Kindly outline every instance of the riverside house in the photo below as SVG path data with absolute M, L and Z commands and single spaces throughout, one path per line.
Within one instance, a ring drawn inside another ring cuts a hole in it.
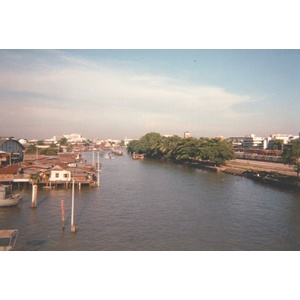
M 11 184 L 14 180 L 14 176 L 19 172 L 20 167 L 16 164 L 8 166 L 3 167 L 2 165 L 0 168 L 0 184 L 3 183 L 7 184 Z
M 58 164 L 51 169 L 50 179 L 49 177 L 50 187 L 53 183 L 54 184 L 57 186 L 59 184 L 65 184 L 67 188 L 68 185 L 71 181 L 71 172 L 72 171 L 68 170 L 68 165 L 66 164 Z
M 12 137 L 0 137 L 0 152 L 1 150 L 0 157 L 0 164 L 5 165 L 9 165 L 24 161 L 23 160 L 23 156 L 24 146 Z

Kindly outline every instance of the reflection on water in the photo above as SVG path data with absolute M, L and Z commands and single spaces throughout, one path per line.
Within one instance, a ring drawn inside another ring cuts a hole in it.
M 0 208 L 0 227 L 4 229 L 16 228 L 20 230 L 15 250 L 191 250 L 300 250 L 300 203 L 299 193 L 282 190 L 258 184 L 250 180 L 221 173 L 221 174 L 191 168 L 187 166 L 151 160 L 135 161 L 126 156 L 107 159 L 102 154 L 101 188 L 83 187 L 75 190 L 75 223 L 79 228 L 76 234 L 70 232 L 71 212 L 71 189 L 44 190 L 39 188 L 37 209 L 31 208 L 31 190 L 27 190 L 20 208 Z M 65 200 L 65 229 L 62 229 L 61 214 L 61 200 Z M 91 152 L 84 155 L 91 159 Z

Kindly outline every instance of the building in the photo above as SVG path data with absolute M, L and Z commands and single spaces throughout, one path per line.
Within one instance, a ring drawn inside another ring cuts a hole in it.
M 233 137 L 229 137 L 225 138 L 225 141 L 229 142 L 231 145 L 232 149 L 241 149 L 243 148 L 243 144 L 245 137 L 237 136 Z
M 282 141 L 282 144 L 285 145 L 289 144 L 289 142 L 293 140 L 298 138 L 298 136 L 294 136 L 289 134 L 271 134 L 269 139 L 268 140 L 268 149 L 272 149 L 276 148 L 275 141 Z
M 130 142 L 134 140 L 135 139 L 128 139 L 126 136 L 124 140 L 124 145 L 127 147 Z
M 190 132 L 186 131 L 184 133 L 184 139 L 189 138 L 190 138 Z
M 17 174 L 20 170 L 20 166 L 19 166 L 15 164 L 14 165 L 10 165 L 5 167 L 1 167 L 0 170 L 0 184 L 6 183 L 7 184 L 12 183 L 14 180 L 14 175 Z
M 268 140 L 266 138 L 262 137 L 257 137 L 253 134 L 249 134 L 251 135 L 245 137 L 243 141 L 243 148 L 246 149 L 267 149 L 268 144 Z
M 60 183 L 58 184 L 65 183 L 69 183 L 71 180 L 71 171 L 67 170 L 68 167 L 67 164 L 59 164 L 55 166 L 51 169 L 50 179 L 49 177 L 50 184 L 51 183 Z
M 25 148 L 20 142 L 16 140 L 12 137 L 0 137 L 0 146 L 1 156 L 0 163 L 3 165 L 8 165 L 17 163 L 23 161 L 23 152 Z
M 78 134 L 74 133 L 69 135 L 64 135 L 64 137 L 69 141 L 67 142 L 74 143 L 81 143 L 86 141 L 87 140 L 80 135 L 82 134 Z
M 53 137 L 49 139 L 45 139 L 44 142 L 46 144 L 53 144 L 51 143 L 57 144 L 63 137 L 64 136 L 60 136 L 56 135 L 58 136 L 53 136 Z

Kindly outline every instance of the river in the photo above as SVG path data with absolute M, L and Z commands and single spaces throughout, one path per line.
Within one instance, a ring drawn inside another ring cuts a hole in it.
M 15 251 L 81 251 L 86 250 L 103 251 L 136 250 L 143 251 L 154 250 L 163 251 L 168 250 L 177 251 L 190 250 L 197 251 L 242 250 L 246 251 L 255 250 L 300 250 L 300 193 L 263 185 L 241 177 L 201 170 L 182 165 L 148 159 L 142 160 L 132 160 L 128 155 L 107 159 L 104 151 L 101 155 L 101 188 L 83 187 L 75 190 L 75 207 L 74 222 L 78 228 L 77 233 L 71 233 L 70 227 L 71 217 L 71 189 L 39 189 L 37 208 L 31 208 L 31 189 L 27 189 L 20 207 L 0 208 L 0 229 L 19 229 Z M 61 200 L 65 201 L 65 230 L 61 225 Z M 92 153 L 83 154 L 91 162 Z

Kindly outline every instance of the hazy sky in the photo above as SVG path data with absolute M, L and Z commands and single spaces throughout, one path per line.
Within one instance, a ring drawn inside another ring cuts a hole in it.
M 79 133 L 88 138 L 138 138 L 149 132 L 158 132 L 162 134 L 175 134 L 183 136 L 184 131 L 190 131 L 191 135 L 196 137 L 233 136 L 244 136 L 251 133 L 261 136 L 267 136 L 273 133 L 284 133 L 297 134 L 300 130 L 299 122 L 300 70 L 300 51 L 296 50 L 0 50 L 0 99 L 1 121 L 0 136 L 13 136 L 17 138 L 42 139 L 64 134 Z

